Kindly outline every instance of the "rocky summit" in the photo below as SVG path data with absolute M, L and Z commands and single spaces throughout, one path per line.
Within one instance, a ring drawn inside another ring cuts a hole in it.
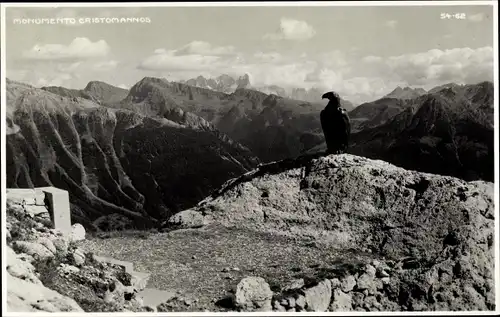
M 196 206 L 176 214 L 163 224 L 164 232 L 151 232 L 136 236 L 119 235 L 104 237 L 82 236 L 80 227 L 73 226 L 72 238 L 65 238 L 51 227 L 43 210 L 44 199 L 26 199 L 10 196 L 7 207 L 8 233 L 9 310 L 22 311 L 182 311 L 327 312 L 350 311 L 482 311 L 495 309 L 494 274 L 494 191 L 492 183 L 481 181 L 468 182 L 457 178 L 406 170 L 382 161 L 345 154 L 306 156 L 265 164 L 226 183 Z M 151 278 L 140 283 L 118 266 L 102 264 L 102 257 L 112 257 L 124 261 L 133 261 L 138 268 L 151 273 Z M 25 286 L 41 291 L 27 296 Z M 149 290 L 143 299 L 137 295 L 145 287 Z
M 494 310 L 494 188 L 492 183 L 480 181 L 468 182 L 455 178 L 411 171 L 396 167 L 386 162 L 349 155 L 337 155 L 324 157 L 305 157 L 268 164 L 229 182 L 216 193 L 189 211 L 192 220 L 196 211 L 202 216 L 204 224 L 217 223 L 236 228 L 245 228 L 262 232 L 270 232 L 300 240 L 310 239 L 320 245 L 331 246 L 340 251 L 353 250 L 383 257 L 382 264 L 366 267 L 349 277 L 330 276 L 338 279 L 333 288 L 328 282 L 313 292 L 326 294 L 334 307 L 352 307 L 357 300 L 360 310 L 369 305 L 385 310 Z M 322 302 L 316 307 L 325 307 Z M 374 303 L 367 304 L 368 299 Z

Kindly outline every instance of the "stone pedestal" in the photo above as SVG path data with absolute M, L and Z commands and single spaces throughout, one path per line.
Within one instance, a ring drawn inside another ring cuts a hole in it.
M 61 230 L 62 234 L 70 236 L 72 234 L 71 215 L 70 208 L 69 195 L 67 191 L 53 187 L 44 187 L 39 189 L 45 193 L 47 208 L 50 212 L 52 221 L 55 229 Z

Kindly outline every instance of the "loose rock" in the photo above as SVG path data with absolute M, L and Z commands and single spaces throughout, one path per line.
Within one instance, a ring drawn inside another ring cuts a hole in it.
M 289 282 L 282 287 L 283 291 L 289 291 L 302 288 L 305 284 L 305 283 L 304 279 L 300 278 L 302 279 L 295 279 Z
M 329 306 L 331 300 L 331 296 L 332 292 L 330 280 L 322 280 L 319 284 L 304 291 L 304 293 L 306 304 L 306 310 L 309 311 L 323 312 L 327 310 Z
M 38 243 L 39 243 L 47 248 L 51 253 L 55 254 L 57 253 L 57 249 L 54 244 L 53 241 L 46 237 L 41 237 L 38 239 Z
M 73 241 L 78 241 L 85 240 L 86 232 L 84 227 L 80 224 L 77 223 L 72 226 L 72 230 L 71 239 Z
M 259 277 L 250 276 L 245 278 L 240 281 L 236 288 L 235 299 L 235 306 L 245 311 L 272 311 L 271 301 L 273 294 L 267 282 L 263 278 Z
M 200 227 L 204 225 L 204 218 L 202 214 L 193 210 L 189 209 L 180 212 L 176 214 L 169 218 L 169 219 L 165 225 L 168 227 L 179 229 L 196 228 Z
M 341 290 L 346 293 L 347 293 L 353 290 L 356 285 L 356 280 L 354 276 L 350 275 L 341 279 Z
M 25 253 L 32 256 L 36 260 L 43 260 L 54 257 L 54 255 L 48 248 L 41 244 L 36 242 L 20 241 L 14 241 L 13 248 L 16 252 L 20 252 Z
M 305 296 L 303 295 L 299 295 L 296 299 L 296 307 L 298 311 L 301 311 L 305 309 L 306 303 Z
M 85 262 L 86 258 L 84 253 L 81 249 L 77 248 L 78 249 L 75 249 L 71 255 L 72 258 L 72 262 L 78 267 L 82 266 Z
M 352 309 L 352 300 L 351 295 L 347 294 L 343 292 L 339 289 L 335 289 L 333 292 L 333 299 L 331 304 L 329 308 L 329 311 L 336 312 L 351 311 Z

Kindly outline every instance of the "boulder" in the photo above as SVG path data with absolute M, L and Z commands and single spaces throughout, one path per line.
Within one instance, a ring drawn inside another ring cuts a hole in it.
M 204 225 L 204 219 L 203 215 L 199 212 L 190 209 L 179 212 L 176 214 L 169 218 L 166 224 L 166 227 L 174 228 L 179 229 L 196 228 L 200 227 Z
M 8 246 L 6 246 L 6 254 L 7 264 L 6 268 L 8 273 L 15 277 L 22 279 L 35 284 L 42 284 L 38 278 L 35 273 L 35 268 L 30 262 L 20 259 L 16 253 Z
M 306 289 L 304 293 L 306 303 L 306 307 L 305 307 L 307 311 L 324 312 L 328 309 L 331 299 L 332 293 L 331 284 L 330 280 L 323 280 L 317 285 L 313 287 Z
M 84 227 L 80 224 L 77 223 L 72 225 L 72 229 L 71 238 L 72 241 L 78 241 L 85 240 L 86 232 Z
M 296 279 L 292 280 L 285 284 L 282 288 L 283 291 L 290 291 L 298 289 L 300 289 L 305 286 L 305 282 L 303 278 L 299 278 L 301 279 Z
M 301 294 L 299 294 L 296 299 L 295 302 L 295 306 L 297 310 L 297 311 L 301 311 L 305 310 L 306 304 L 305 296 Z
M 273 294 L 268 283 L 263 278 L 251 276 L 243 279 L 237 284 L 234 300 L 235 306 L 244 311 L 272 311 L 271 301 Z
M 64 264 L 66 263 L 61 263 L 59 267 L 57 269 L 60 274 L 64 276 L 65 275 L 75 274 L 81 271 L 80 270 L 80 269 L 72 265 Z
M 57 249 L 54 244 L 52 240 L 46 237 L 39 237 L 37 240 L 37 242 L 46 247 L 52 254 L 56 254 L 57 253 Z
M 52 242 L 56 249 L 59 254 L 64 255 L 67 253 L 70 243 L 69 238 L 67 237 L 58 237 L 54 239 L 53 238 Z
M 357 280 L 357 289 L 362 291 L 363 290 L 373 291 L 377 289 L 376 276 L 376 270 L 373 266 L 369 265 L 366 266 L 365 271 Z
M 356 285 L 356 280 L 354 276 L 350 275 L 347 276 L 342 278 L 340 282 L 342 282 L 341 283 L 340 287 L 343 292 L 347 293 L 353 290 Z
M 127 290 L 125 286 L 120 282 L 118 281 L 114 281 L 114 282 L 111 286 L 105 293 L 104 297 L 104 301 L 108 303 L 114 303 L 119 305 L 123 305 L 125 302 L 125 294 Z
M 25 253 L 31 256 L 36 260 L 44 260 L 49 258 L 54 257 L 54 253 L 53 253 L 46 247 L 40 243 L 36 242 L 22 241 L 13 241 L 13 248 L 16 252 L 21 253 Z
M 81 249 L 77 248 L 72 252 L 71 257 L 72 263 L 77 267 L 81 267 L 85 262 L 86 258 L 85 254 Z
M 347 294 L 343 292 L 339 289 L 334 289 L 333 294 L 333 298 L 331 304 L 329 308 L 329 311 L 334 312 L 338 312 L 351 311 L 352 309 L 352 300 L 351 295 Z
M 14 312 L 77 312 L 84 313 L 83 309 L 72 299 L 62 295 L 40 284 L 35 284 L 25 280 L 15 277 L 10 274 L 7 274 L 7 311 Z

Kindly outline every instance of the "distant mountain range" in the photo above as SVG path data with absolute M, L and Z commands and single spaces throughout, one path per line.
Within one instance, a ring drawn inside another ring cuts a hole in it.
M 386 98 L 360 106 L 354 110 L 353 117 L 362 111 L 366 119 L 352 136 L 352 144 L 349 152 L 355 154 L 384 160 L 408 169 L 458 177 L 468 180 L 480 179 L 494 181 L 494 132 L 493 85 L 490 81 L 472 85 L 446 85 L 434 88 L 424 95 L 404 101 L 396 99 Z M 367 116 L 371 113 L 372 117 Z
M 326 91 L 316 88 L 307 89 L 303 88 L 298 88 L 286 89 L 276 85 L 253 85 L 250 81 L 248 73 L 236 79 L 226 74 L 224 74 L 214 78 L 206 78 L 202 76 L 185 81 L 183 79 L 179 82 L 192 86 L 230 94 L 241 88 L 249 89 L 259 91 L 269 95 L 273 94 L 281 97 L 310 102 L 315 103 L 324 102 L 321 97 Z M 352 110 L 355 106 L 354 104 L 346 100 L 342 99 L 342 104 L 348 111 Z
M 205 80 L 213 88 L 197 87 L 205 83 L 201 77 L 195 82 L 171 82 L 161 78 L 145 77 L 127 91 L 95 80 L 81 90 L 52 87 L 37 88 L 7 80 L 7 187 L 55 186 L 69 189 L 76 217 L 89 223 L 99 216 L 118 213 L 139 219 L 143 222 L 161 220 L 179 210 L 191 207 L 228 179 L 239 175 L 261 163 L 279 160 L 326 149 L 318 115 L 327 103 L 303 101 L 251 89 L 247 75 L 235 80 L 221 75 L 216 82 Z M 397 88 L 385 97 L 360 105 L 349 112 L 353 125 L 351 153 L 384 160 L 405 168 L 471 179 L 493 180 L 493 83 L 485 82 L 474 85 L 447 84 L 426 92 L 422 89 Z

